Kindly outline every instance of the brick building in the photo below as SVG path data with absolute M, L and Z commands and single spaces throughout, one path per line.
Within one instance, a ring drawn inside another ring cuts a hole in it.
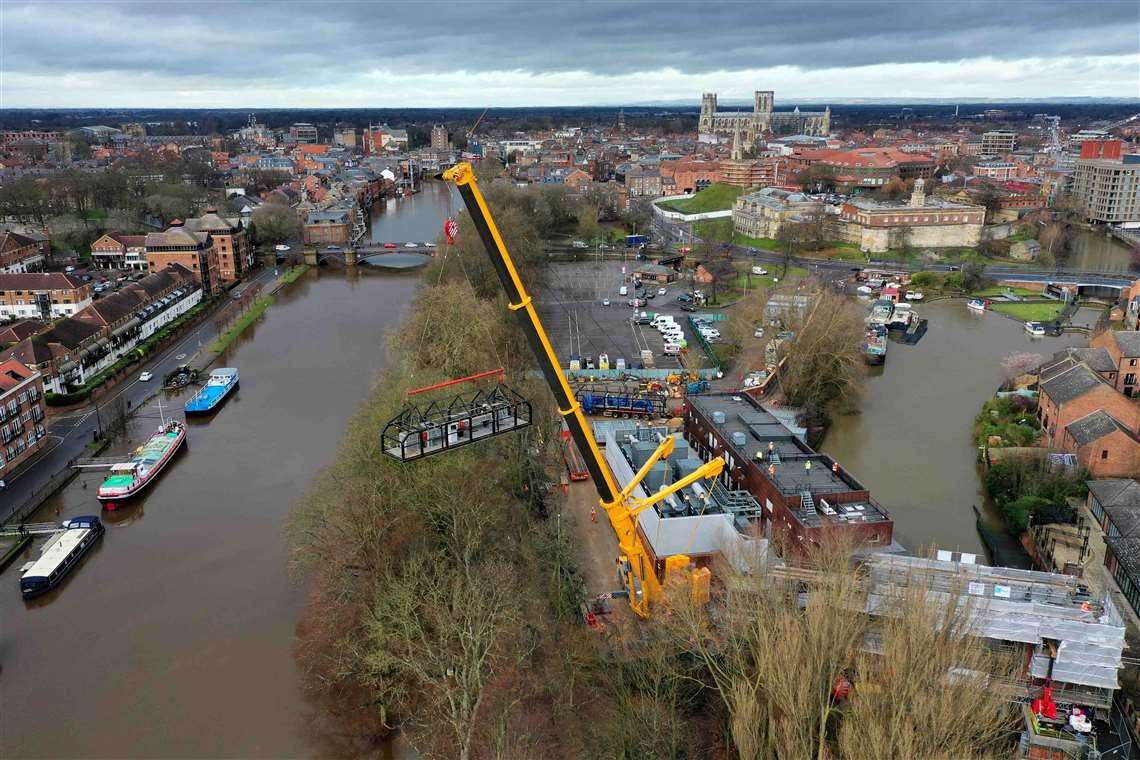
M 5 479 L 46 444 L 46 429 L 44 423 L 46 409 L 41 375 L 14 358 L 0 361 L 0 479 Z
M 929 198 L 925 192 L 924 182 L 921 178 L 916 180 L 910 201 L 876 201 L 869 198 L 853 198 L 842 206 L 840 217 L 841 237 L 848 242 L 858 244 L 863 251 L 882 252 L 901 245 L 903 234 L 909 235 L 908 244 L 915 247 L 974 247 L 980 242 L 986 211 L 984 207 L 958 203 L 937 198 Z
M 1128 397 L 1140 395 L 1140 332 L 1127 330 L 1123 331 L 1103 331 L 1090 338 L 1090 347 L 1103 350 L 1108 357 L 1114 371 L 1113 377 L 1105 377 L 1113 383 L 1114 388 Z
M 45 254 L 40 242 L 28 236 L 9 231 L 0 233 L 0 273 L 20 273 L 37 271 L 42 269 L 45 259 Z
M 73 315 L 91 303 L 92 287 L 78 278 L 60 273 L 24 273 L 20 274 L 0 274 L 0 319 L 14 319 L 33 318 L 50 320 Z
M 630 197 L 661 197 L 663 184 L 661 174 L 658 170 L 638 169 L 633 169 L 626 172 L 624 183 Z
M 1113 417 L 1127 431 L 1137 431 L 1138 404 L 1116 391 L 1111 383 L 1083 362 L 1062 361 L 1042 368 L 1039 377 L 1039 402 L 1037 414 L 1041 427 L 1044 445 L 1055 450 L 1065 451 L 1066 428 L 1097 411 L 1102 411 Z M 1078 441 L 1090 433 L 1086 432 L 1081 436 L 1073 436 Z M 1102 425 L 1096 431 L 1105 432 Z
M 146 235 L 125 235 L 117 233 L 106 233 L 91 245 L 92 257 L 97 267 L 106 269 L 113 268 L 127 268 L 141 270 L 146 270 L 148 266 L 146 258 Z
M 310 245 L 346 244 L 350 241 L 352 226 L 348 211 L 335 210 L 331 211 L 320 211 L 309 213 L 306 218 L 303 227 L 303 242 Z
M 842 537 L 865 549 L 880 551 L 898 548 L 893 542 L 893 521 L 859 481 L 827 454 L 817 453 L 749 395 L 713 394 L 689 397 L 684 413 L 685 438 L 703 460 L 722 455 L 727 463 L 720 479 L 725 487 L 748 491 L 763 508 L 762 532 L 766 538 L 777 539 L 792 552 L 808 543 L 821 543 L 825 537 Z
M 185 228 L 197 233 L 208 233 L 213 242 L 218 264 L 217 277 L 220 282 L 230 282 L 241 279 L 253 263 L 253 253 L 247 232 L 240 218 L 228 218 L 221 216 L 216 208 L 207 208 L 205 216 L 186 220 Z
M 1073 176 L 1073 194 L 1082 205 L 1085 218 L 1089 221 L 1104 223 L 1118 223 L 1140 220 L 1140 155 L 1121 155 L 1121 143 L 1116 140 L 1091 141 L 1082 142 L 1080 157 L 1077 161 Z
M 823 213 L 823 203 L 802 193 L 793 192 L 773 187 L 767 187 L 755 192 L 739 196 L 734 203 L 732 218 L 735 231 L 751 237 L 776 238 L 784 222 L 810 218 Z
M 146 237 L 146 257 L 149 271 L 155 273 L 164 270 L 172 264 L 178 264 L 194 273 L 198 278 L 207 295 L 212 295 L 217 289 L 219 282 L 219 263 L 210 232 L 198 232 L 188 229 L 181 220 L 175 220 L 165 232 L 149 233 Z

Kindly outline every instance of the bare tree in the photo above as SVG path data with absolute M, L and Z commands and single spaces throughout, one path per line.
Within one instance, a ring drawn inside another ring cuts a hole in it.
M 707 610 L 680 602 L 671 624 L 664 628 L 677 646 L 703 665 L 692 677 L 705 683 L 724 708 L 726 729 L 737 758 L 782 758 L 851 759 L 895 757 L 960 758 L 997 754 L 1011 724 L 1012 711 L 1000 692 L 989 685 L 1010 678 L 1014 664 L 992 653 L 971 635 L 977 608 L 965 601 L 959 588 L 937 596 L 920 582 L 900 584 L 872 601 L 869 593 L 874 586 L 855 565 L 849 547 L 829 540 L 805 550 L 790 570 L 768 569 L 760 559 L 750 575 L 720 568 L 724 589 Z
M 794 342 L 780 376 L 780 385 L 789 402 L 804 409 L 815 421 L 824 421 L 832 408 L 851 406 L 858 395 L 863 374 L 863 364 L 860 348 L 864 330 L 862 316 L 857 306 L 841 293 L 825 288 L 809 296 L 811 303 L 806 317 L 795 331 Z M 794 299 L 802 294 L 785 294 L 785 298 Z
M 514 633 L 520 613 L 514 594 L 513 572 L 508 566 L 496 563 L 485 565 L 468 574 L 454 573 L 439 558 L 421 555 L 404 564 L 398 576 L 378 590 L 367 625 L 369 640 L 369 666 L 379 680 L 409 681 L 421 693 L 424 703 L 414 717 L 417 748 L 434 756 L 469 760 L 487 689 L 501 668 L 515 663 L 526 654 L 517 648 Z M 446 739 L 438 729 L 441 724 L 447 727 Z

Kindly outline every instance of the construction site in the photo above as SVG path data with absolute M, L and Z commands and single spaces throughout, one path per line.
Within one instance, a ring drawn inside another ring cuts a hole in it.
M 1019 716 L 1017 740 L 1019 755 L 1047 759 L 1129 757 L 1132 748 L 1114 705 L 1125 660 L 1125 622 L 1109 597 L 1096 596 L 1073 576 L 986 566 L 973 554 L 938 552 L 935 557 L 911 556 L 893 536 L 891 516 L 841 463 L 809 446 L 795 410 L 763 403 L 744 391 L 714 392 L 706 382 L 680 371 L 627 384 L 571 384 L 565 370 L 566 345 L 556 348 L 544 326 L 543 316 L 519 276 L 491 218 L 470 167 L 462 163 L 443 175 L 456 183 L 556 403 L 563 424 L 563 470 L 555 479 L 565 499 L 578 563 L 588 594 L 581 608 L 582 623 L 619 651 L 636 652 L 647 630 L 682 604 L 707 609 L 714 621 L 731 602 L 730 588 L 740 579 L 791 587 L 804 607 L 818 581 L 836 569 L 815 565 L 810 559 L 827 543 L 849 548 L 850 565 L 837 571 L 859 578 L 861 609 L 851 611 L 872 621 L 861 650 L 879 652 L 874 623 L 900 615 L 899 599 L 920 588 L 933 617 L 952 612 L 969 616 L 969 634 L 981 647 L 1010 656 L 1018 664 L 1013 676 L 992 682 L 985 673 L 947 671 L 946 678 L 980 679 L 979 687 L 1005 696 Z M 530 426 L 531 403 L 500 385 L 495 390 L 413 402 L 383 430 L 383 452 L 408 463 Z M 838 701 L 862 685 L 844 680 L 832 695 Z M 475 376 L 421 389 L 447 392 Z M 575 319 L 570 315 L 564 341 L 573 341 Z M 641 346 L 634 328 L 628 354 Z M 621 310 L 626 331 L 629 309 Z

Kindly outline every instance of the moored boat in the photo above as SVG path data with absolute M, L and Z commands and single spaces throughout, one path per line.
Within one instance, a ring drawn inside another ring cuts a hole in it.
M 878 365 L 885 363 L 887 351 L 887 329 L 880 325 L 873 325 L 867 330 L 862 348 L 864 359 L 867 364 Z
M 221 368 L 212 371 L 206 383 L 192 399 L 185 404 L 185 411 L 188 415 L 195 414 L 205 414 L 214 410 L 239 383 L 239 374 L 237 368 Z
M 24 566 L 20 581 L 21 592 L 24 598 L 33 598 L 49 591 L 60 583 L 105 532 L 105 528 L 98 516 L 81 516 L 62 521 L 59 532 L 52 535 L 42 550 L 40 557 Z
M 186 433 L 185 425 L 177 420 L 163 424 L 148 440 L 135 450 L 130 460 L 112 466 L 108 478 L 100 485 L 96 497 L 110 509 L 114 509 L 114 504 L 135 497 L 151 483 L 169 462 L 185 441 Z

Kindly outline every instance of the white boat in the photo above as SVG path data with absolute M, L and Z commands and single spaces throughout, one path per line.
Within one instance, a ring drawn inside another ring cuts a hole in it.
M 24 598 L 31 598 L 45 593 L 58 585 L 88 551 L 104 534 L 105 529 L 98 516 L 83 516 L 64 520 L 59 529 L 46 543 L 39 558 L 23 566 L 20 582 L 21 592 Z
M 405 248 L 417 248 L 418 246 L 419 245 L 415 242 L 406 242 L 404 245 Z
M 1025 322 L 1025 328 L 1026 332 L 1034 336 L 1044 336 L 1046 333 L 1045 327 L 1041 323 L 1035 322 Z
M 864 295 L 870 295 L 875 291 L 871 287 L 864 285 L 857 287 L 857 293 Z
M 906 294 L 905 299 L 909 301 L 920 301 L 924 299 L 924 294 L 920 292 L 915 291 L 911 291 Z
M 987 307 L 987 302 L 983 299 L 972 299 L 967 304 L 967 308 L 978 313 L 983 313 Z
M 438 245 L 432 242 L 426 242 L 425 241 L 424 246 L 430 248 L 436 248 L 437 246 Z

